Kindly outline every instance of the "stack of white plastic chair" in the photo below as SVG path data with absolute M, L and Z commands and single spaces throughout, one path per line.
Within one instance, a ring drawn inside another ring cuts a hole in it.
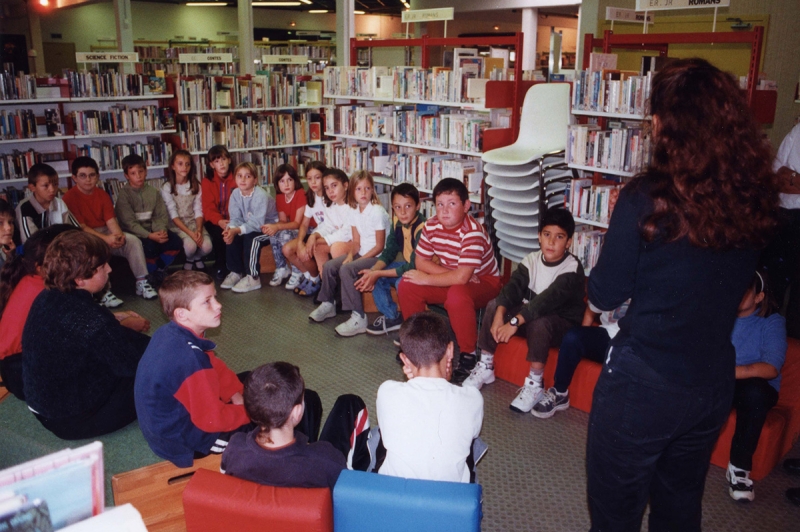
M 538 236 L 539 217 L 547 208 L 563 204 L 563 192 L 571 173 L 567 167 L 564 156 L 569 118 L 569 85 L 565 83 L 533 85 L 526 93 L 521 114 L 519 136 L 514 144 L 483 153 L 486 190 L 488 196 L 487 211 L 491 232 L 497 240 L 501 256 L 519 263 L 526 254 L 539 249 Z

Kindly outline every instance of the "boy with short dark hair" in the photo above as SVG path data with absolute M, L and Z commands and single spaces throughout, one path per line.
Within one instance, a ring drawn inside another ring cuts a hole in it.
M 165 279 L 159 290 L 162 308 L 170 321 L 155 332 L 138 366 L 134 389 L 136 408 L 140 426 L 144 436 L 154 453 L 180 467 L 190 467 L 196 455 L 204 456 L 213 453 L 221 453 L 234 432 L 247 431 L 253 428 L 243 405 L 242 382 L 213 352 L 217 345 L 205 338 L 205 330 L 220 326 L 221 306 L 216 297 L 214 282 L 208 274 L 200 271 L 180 270 Z
M 147 270 L 159 280 L 164 277 L 167 268 L 183 248 L 181 238 L 167 229 L 169 222 L 169 214 L 159 191 L 146 183 L 147 170 L 145 161 L 140 155 L 132 154 L 122 159 L 123 171 L 129 186 L 119 188 L 115 211 L 123 230 L 136 236 L 141 240 L 147 264 Z
M 140 240 L 129 233 L 124 233 L 119 225 L 110 196 L 97 185 L 99 178 L 99 167 L 92 158 L 81 156 L 73 161 L 71 169 L 74 186 L 64 194 L 63 199 L 82 229 L 102 239 L 109 245 L 112 255 L 121 256 L 126 259 L 136 280 L 136 294 L 147 300 L 156 298 L 157 294 L 147 281 L 147 268 L 143 248 Z M 112 308 L 124 303 L 108 290 L 102 297 L 101 302 L 104 306 Z
M 585 277 L 582 264 L 568 251 L 576 225 L 570 212 L 562 208 L 551 208 L 546 211 L 539 221 L 539 238 L 540 250 L 528 254 L 519 265 L 496 299 L 487 306 L 478 341 L 481 352 L 481 359 L 463 385 L 480 389 L 482 385 L 494 382 L 493 355 L 499 343 L 507 343 L 512 336 L 525 335 L 528 349 L 527 359 L 530 363 L 530 375 L 509 408 L 518 412 L 530 412 L 534 405 L 544 398 L 543 373 L 550 347 L 558 347 L 567 331 L 581 323 L 584 313 Z
M 422 233 L 425 217 L 419 213 L 419 191 L 409 183 L 402 183 L 393 188 L 391 195 L 392 207 L 396 220 L 393 231 L 389 233 L 385 247 L 378 260 L 370 269 L 358 272 L 361 276 L 355 283 L 355 287 L 362 292 L 372 291 L 373 299 L 377 308 L 381 315 L 367 326 L 367 333 L 374 335 L 386 334 L 391 331 L 398 330 L 403 322 L 403 318 L 391 296 L 391 287 L 396 289 L 405 272 L 415 268 L 416 247 Z
M 475 350 L 477 338 L 476 311 L 484 306 L 497 296 L 501 287 L 498 267 L 491 242 L 485 228 L 468 214 L 470 207 L 467 188 L 461 181 L 451 178 L 445 178 L 434 187 L 433 194 L 437 214 L 426 222 L 416 249 L 416 269 L 406 271 L 398 286 L 398 293 L 402 314 L 405 319 L 414 314 L 423 311 L 427 304 L 443 304 L 447 312 L 461 352 L 458 365 L 452 376 L 452 382 L 459 384 L 467 377 L 476 364 Z M 434 256 L 438 257 L 439 263 L 433 261 Z
M 252 372 L 245 381 L 244 396 L 245 409 L 257 427 L 247 434 L 241 433 L 234 434 L 223 454 L 221 468 L 227 474 L 255 482 L 272 486 L 313 488 L 324 487 L 333 488 L 341 471 L 346 468 L 366 470 L 370 463 L 370 457 L 366 442 L 369 432 L 368 412 L 362 399 L 354 395 L 345 395 L 338 398 L 317 441 L 321 416 L 321 403 L 316 393 L 306 389 L 298 367 L 286 362 L 276 362 L 261 366 Z
M 23 245 L 36 231 L 57 224 L 69 224 L 79 228 L 80 224 L 72 215 L 64 201 L 57 197 L 58 189 L 58 175 L 54 168 L 47 164 L 37 163 L 30 168 L 27 175 L 28 187 L 32 194 L 20 202 L 16 209 L 17 219 L 20 229 L 20 234 Z
M 474 440 L 480 433 L 483 417 L 483 399 L 479 391 L 470 387 L 460 387 L 447 382 L 451 372 L 454 346 L 450 339 L 449 328 L 444 318 L 432 312 L 427 311 L 410 316 L 399 329 L 401 356 L 408 382 L 386 381 L 379 387 L 376 404 L 382 442 L 387 454 L 378 473 L 409 478 L 458 482 L 469 482 L 471 472 L 467 462 Z
M 0 269 L 6 262 L 11 259 L 12 253 L 15 249 L 15 245 L 13 240 L 14 234 L 14 226 L 15 214 L 14 210 L 6 200 L 0 198 Z

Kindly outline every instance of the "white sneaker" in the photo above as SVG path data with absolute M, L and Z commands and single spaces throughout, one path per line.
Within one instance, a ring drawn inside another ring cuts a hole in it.
M 493 368 L 490 368 L 481 361 L 479 361 L 466 379 L 462 382 L 462 387 L 473 387 L 480 390 L 484 384 L 492 384 L 495 380 L 495 374 Z
M 244 293 L 256 290 L 261 289 L 262 285 L 261 284 L 260 278 L 249 275 L 246 275 L 241 279 L 232 287 L 232 291 L 236 293 Z
M 193 269 L 193 265 L 192 263 L 187 261 L 187 262 L 184 263 L 183 268 L 185 270 L 190 271 Z
M 342 323 L 335 328 L 335 332 L 339 335 L 345 337 L 351 337 L 356 335 L 365 333 L 367 330 L 367 320 L 366 316 L 360 316 L 357 312 L 353 311 L 350 318 L 345 322 Z
M 108 308 L 114 308 L 118 307 L 123 304 L 123 301 L 116 296 L 109 290 L 105 292 L 105 293 L 101 299 L 100 304 Z
M 318 323 L 320 323 L 329 318 L 336 317 L 336 308 L 334 303 L 329 302 L 325 301 L 320 304 L 315 310 L 310 313 L 309 318 L 310 319 Z
M 743 500 L 748 501 L 754 501 L 754 495 L 753 482 L 749 477 L 749 471 L 736 468 L 733 464 L 729 463 L 725 474 L 729 484 L 729 495 L 735 500 L 739 501 Z
M 304 276 L 302 272 L 293 272 L 285 286 L 285 289 L 290 290 L 294 290 L 300 283 Z
M 230 272 L 225 278 L 221 284 L 219 288 L 226 289 L 230 289 L 234 287 L 243 277 L 239 274 L 234 272 Z
M 526 413 L 530 412 L 534 405 L 540 401 L 544 395 L 544 391 L 539 383 L 529 378 L 531 377 L 526 377 L 524 386 L 518 391 L 518 394 L 515 399 L 511 402 L 510 407 L 511 410 L 522 413 Z
M 136 281 L 136 295 L 143 297 L 146 300 L 150 300 L 156 298 L 158 295 L 156 291 L 152 287 L 146 279 Z
M 273 287 L 278 286 L 284 281 L 292 275 L 291 270 L 285 267 L 276 269 L 269 283 L 269 285 Z

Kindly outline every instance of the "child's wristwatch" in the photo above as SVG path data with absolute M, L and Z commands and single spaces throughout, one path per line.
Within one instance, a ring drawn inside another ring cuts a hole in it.
M 515 327 L 519 327 L 520 324 L 519 319 L 516 315 L 509 320 L 509 324 Z

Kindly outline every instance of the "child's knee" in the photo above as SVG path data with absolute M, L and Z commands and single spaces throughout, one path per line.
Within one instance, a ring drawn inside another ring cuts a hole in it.
M 446 299 L 443 306 L 450 312 L 451 310 L 462 311 L 469 309 L 474 310 L 475 306 L 474 301 L 466 285 L 453 285 L 448 290 Z

